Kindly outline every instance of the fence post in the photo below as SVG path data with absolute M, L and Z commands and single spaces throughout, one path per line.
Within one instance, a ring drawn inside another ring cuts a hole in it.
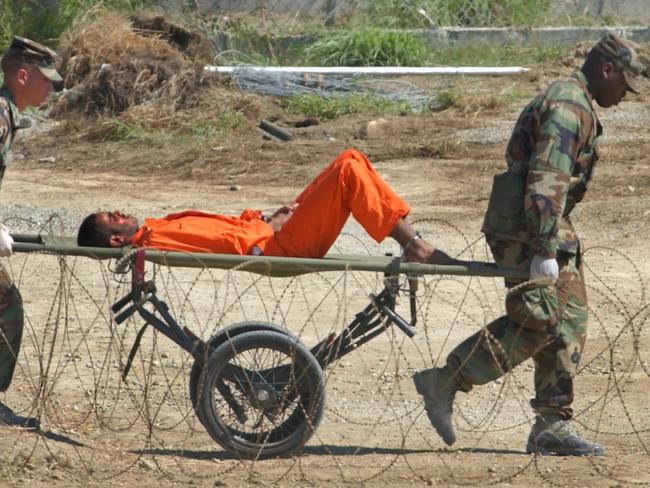
M 337 0 L 326 0 L 325 7 L 325 25 L 329 27 L 333 26 L 335 22 L 337 2 Z

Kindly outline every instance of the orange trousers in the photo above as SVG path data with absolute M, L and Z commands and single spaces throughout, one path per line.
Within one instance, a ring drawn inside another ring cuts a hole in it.
M 378 174 L 365 155 L 352 148 L 342 153 L 309 184 L 296 200 L 299 205 L 292 216 L 279 231 L 259 246 L 265 256 L 310 257 L 319 258 L 324 256 L 337 238 L 350 214 L 355 218 L 373 239 L 380 242 L 389 235 L 399 219 L 404 217 L 410 212 L 410 208 Z

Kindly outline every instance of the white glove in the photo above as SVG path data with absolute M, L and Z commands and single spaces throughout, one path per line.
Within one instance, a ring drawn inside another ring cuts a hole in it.
M 0 224 L 0 256 L 5 257 L 10 256 L 12 253 L 13 238 L 10 236 L 8 228 L 4 224 Z
M 539 255 L 535 255 L 532 259 L 530 266 L 530 280 L 535 280 L 547 278 L 553 284 L 556 282 L 559 276 L 559 268 L 557 260 L 554 258 L 549 258 Z

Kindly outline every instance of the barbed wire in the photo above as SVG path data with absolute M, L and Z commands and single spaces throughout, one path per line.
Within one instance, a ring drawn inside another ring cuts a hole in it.
M 561 463 L 551 458 L 524 455 L 523 447 L 533 416 L 527 400 L 534 395 L 530 362 L 518 367 L 490 385 L 474 389 L 471 395 L 457 395 L 454 420 L 461 439 L 459 448 L 447 449 L 431 428 L 410 378 L 414 372 L 440 363 L 451 346 L 502 314 L 505 291 L 500 279 L 469 277 L 419 276 L 417 336 L 411 340 L 393 326 L 348 355 L 328 363 L 323 375 L 326 397 L 325 421 L 318 425 L 311 440 L 292 457 L 269 460 L 247 458 L 219 447 L 206 433 L 189 393 L 194 359 L 151 327 L 144 335 L 127 380 L 120 379 L 130 350 L 143 321 L 132 318 L 117 326 L 109 310 L 112 303 L 130 290 L 127 275 L 115 273 L 115 262 L 39 254 L 16 256 L 6 262 L 25 299 L 26 316 L 25 335 L 12 388 L 0 398 L 20 413 L 39 416 L 42 428 L 38 434 L 0 426 L 5 440 L 0 456 L 6 466 L 12 466 L 11 479 L 56 475 L 77 480 L 122 480 L 130 476 L 160 476 L 180 482 L 189 478 L 207 483 L 232 479 L 283 485 L 295 482 L 375 485 L 400 480 L 468 486 L 487 486 L 529 479 L 540 485 L 566 486 L 559 476 L 576 472 L 626 486 L 644 485 L 650 437 L 644 397 L 648 384 L 647 350 L 648 346 L 646 285 L 641 268 L 629 257 L 615 249 L 596 247 L 583 252 L 590 296 L 591 333 L 577 377 L 575 423 L 609 447 L 607 458 Z M 153 278 L 172 315 L 206 341 L 230 324 L 252 321 L 271 322 L 309 347 L 341 331 L 383 286 L 384 276 L 365 272 L 317 273 L 277 279 L 247 272 L 245 264 L 234 270 L 176 268 L 147 264 L 147 277 Z M 427 240 L 438 243 L 460 257 L 487 259 L 485 244 L 448 221 L 427 219 L 416 224 Z M 377 246 L 357 235 L 345 234 L 337 240 L 335 252 L 380 254 L 399 251 L 388 243 Z M 396 309 L 407 315 L 408 301 L 401 297 Z M 466 454 L 489 459 L 467 464 Z M 617 273 L 600 273 L 604 261 Z M 487 342 L 494 348 L 499 343 L 487 333 Z M 636 467 L 629 469 L 632 456 Z

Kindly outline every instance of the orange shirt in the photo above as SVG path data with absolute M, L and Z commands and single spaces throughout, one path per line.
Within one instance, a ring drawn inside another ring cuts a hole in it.
M 150 247 L 162 250 L 246 255 L 254 245 L 262 244 L 273 236 L 273 229 L 261 219 L 262 215 L 259 211 L 247 209 L 238 217 L 206 213 L 192 210 L 168 215 L 163 218 L 147 218 L 133 237 L 132 243 L 137 246 Z

